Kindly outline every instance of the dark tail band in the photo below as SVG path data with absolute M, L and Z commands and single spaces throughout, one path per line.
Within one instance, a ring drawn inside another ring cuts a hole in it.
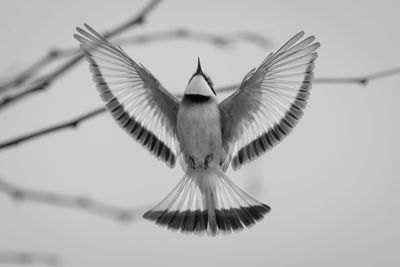
M 220 232 L 227 233 L 240 230 L 251 226 L 262 219 L 271 210 L 270 207 L 254 199 L 249 196 L 230 181 L 220 169 L 208 172 L 191 172 L 186 174 L 172 192 L 162 201 L 155 207 L 144 214 L 143 217 L 172 230 L 190 233 L 207 233 L 210 235 L 215 235 Z

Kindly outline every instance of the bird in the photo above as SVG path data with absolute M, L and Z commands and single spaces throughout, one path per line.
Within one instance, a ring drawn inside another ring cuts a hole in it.
M 253 68 L 243 79 L 240 85 L 231 95 L 219 102 L 214 85 L 208 75 L 203 72 L 199 57 L 196 70 L 189 80 L 182 97 L 178 98 L 165 89 L 149 70 L 129 57 L 121 47 L 113 44 L 85 23 L 83 28 L 77 27 L 74 35 L 89 64 L 94 82 L 105 106 L 119 126 L 157 158 L 172 169 L 178 161 L 184 172 L 183 177 L 168 195 L 156 206 L 144 213 L 143 217 L 170 230 L 185 233 L 214 235 L 234 232 L 251 227 L 265 216 L 271 210 L 269 206 L 255 199 L 242 190 L 227 177 L 226 172 L 230 165 L 235 170 L 239 170 L 242 166 L 260 157 L 285 138 L 297 124 L 304 112 L 309 96 L 313 79 L 314 63 L 318 55 L 316 51 L 320 45 L 312 35 L 305 39 L 303 30 L 296 34 L 279 49 L 275 53 L 271 52 L 257 68 Z

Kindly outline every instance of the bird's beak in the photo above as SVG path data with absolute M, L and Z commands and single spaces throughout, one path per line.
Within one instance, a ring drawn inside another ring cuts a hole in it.
M 202 74 L 201 75 L 203 74 L 201 67 L 200 60 L 198 56 L 198 64 L 197 69 L 194 75 Z

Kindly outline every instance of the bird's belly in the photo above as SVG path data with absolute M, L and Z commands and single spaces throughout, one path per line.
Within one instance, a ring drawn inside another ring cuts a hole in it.
M 221 139 L 221 132 L 219 111 L 216 104 L 207 103 L 188 106 L 181 106 L 181 107 L 178 113 L 177 124 L 178 136 L 182 151 L 185 157 L 186 164 L 192 164 L 191 160 L 194 160 L 197 167 L 204 167 L 207 156 L 209 161 L 206 165 L 210 164 L 214 164 L 220 161 L 220 157 L 222 144 Z

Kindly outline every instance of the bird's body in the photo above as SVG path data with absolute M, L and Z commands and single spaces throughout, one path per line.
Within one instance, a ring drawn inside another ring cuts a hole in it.
M 87 31 L 77 28 L 80 35 L 75 35 L 81 46 L 89 63 L 98 90 L 106 106 L 118 124 L 130 135 L 157 157 L 165 162 L 168 166 L 174 167 L 178 158 L 185 173 L 176 187 L 156 206 L 144 214 L 144 218 L 151 220 L 170 229 L 185 232 L 207 233 L 214 235 L 219 232 L 227 232 L 239 230 L 252 225 L 270 211 L 270 207 L 252 198 L 235 185 L 225 174 L 229 164 L 235 169 L 259 157 L 278 143 L 293 129 L 302 115 L 309 95 L 313 74 L 314 61 L 317 56 L 315 51 L 319 46 L 312 36 L 300 41 L 304 33 L 300 32 L 292 38 L 275 53 L 271 53 L 258 68 L 251 71 L 246 75 L 238 89 L 219 104 L 211 80 L 203 73 L 199 60 L 197 69 L 189 81 L 181 101 L 168 92 L 146 68 L 129 58 L 122 49 L 113 45 L 86 24 Z
M 177 130 L 179 143 L 184 154 L 184 158 L 187 165 L 193 169 L 205 169 L 211 166 L 218 165 L 221 159 L 222 139 L 220 117 L 217 100 L 215 98 L 198 95 L 189 95 L 184 97 L 180 105 L 180 106 L 177 118 Z

